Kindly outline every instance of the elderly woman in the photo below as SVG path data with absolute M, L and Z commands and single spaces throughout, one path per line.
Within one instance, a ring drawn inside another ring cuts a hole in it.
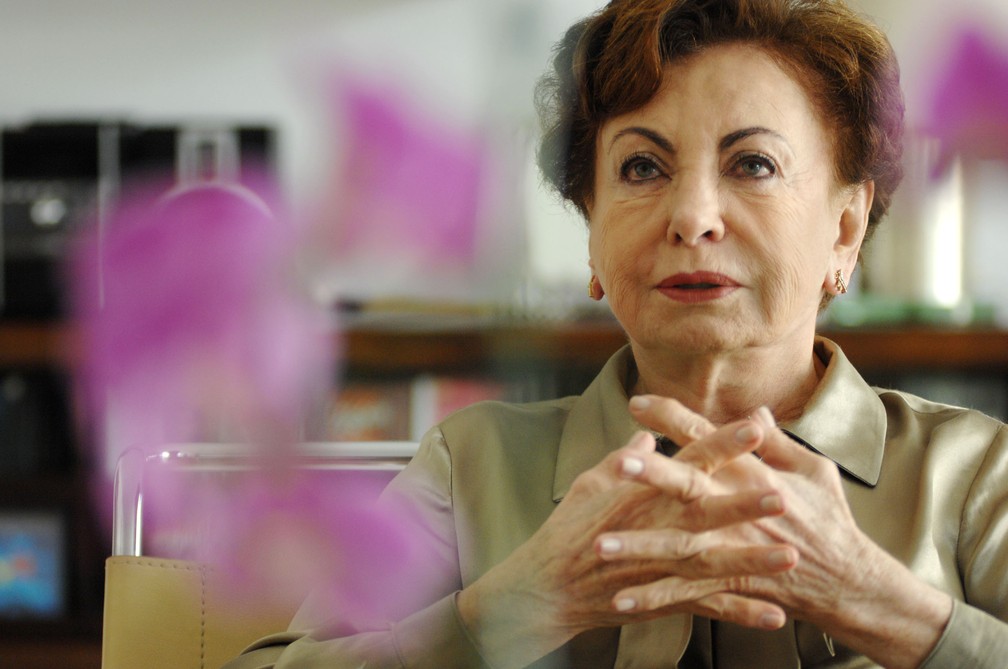
M 613 0 L 605 9 L 572 27 L 558 47 L 552 74 L 539 90 L 546 128 L 541 160 L 547 178 L 588 220 L 592 298 L 606 297 L 629 340 L 581 396 L 528 405 L 480 404 L 458 413 L 428 433 L 415 459 L 386 494 L 410 500 L 434 550 L 428 586 L 397 603 L 386 622 L 351 621 L 307 606 L 287 634 L 262 641 L 243 658 L 249 666 L 304 667 L 869 667 L 1004 667 L 1008 656 L 1008 429 L 981 414 L 867 386 L 836 345 L 815 335 L 816 316 L 825 303 L 845 291 L 865 238 L 883 217 L 897 183 L 903 110 L 894 55 L 884 35 L 835 0 Z

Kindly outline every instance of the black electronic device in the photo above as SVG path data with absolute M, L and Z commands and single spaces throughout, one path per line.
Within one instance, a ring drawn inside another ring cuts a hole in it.
M 50 123 L 3 130 L 1 141 L 3 150 L 0 155 L 2 206 L 0 222 L 3 269 L 1 282 L 2 314 L 14 318 L 38 319 L 54 316 L 59 312 L 60 294 L 56 272 L 67 238 L 97 207 L 100 176 L 100 125 L 92 123 Z
M 0 138 L 0 251 L 0 318 L 11 320 L 54 320 L 63 315 L 62 264 L 68 241 L 83 225 L 100 224 L 126 185 L 143 180 L 163 180 L 165 187 L 211 179 L 244 183 L 248 166 L 272 171 L 275 161 L 275 132 L 266 126 L 206 122 L 151 125 L 113 121 L 47 121 L 3 128 Z

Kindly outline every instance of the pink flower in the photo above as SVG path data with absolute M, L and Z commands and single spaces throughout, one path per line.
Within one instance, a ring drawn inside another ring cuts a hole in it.
M 431 554 L 405 508 L 389 502 L 375 504 L 386 479 L 369 472 L 285 468 L 280 476 L 269 466 L 222 476 L 220 472 L 202 477 L 191 471 L 185 476 L 184 495 L 179 495 L 180 471 L 155 466 L 149 478 L 151 506 L 158 509 L 147 518 L 155 554 L 195 560 L 218 568 L 230 600 L 241 606 L 294 611 L 310 593 L 323 618 L 350 621 L 361 627 L 376 627 L 423 601 L 431 575 Z
M 926 127 L 942 141 L 944 155 L 941 164 L 946 165 L 954 155 L 959 154 L 971 157 L 1008 159 L 1008 52 L 981 29 L 965 25 L 955 33 L 951 53 L 934 68 L 936 72 L 925 105 Z
M 344 193 L 347 197 L 337 247 L 340 252 L 393 250 L 449 260 L 471 261 L 474 247 L 474 231 L 479 209 L 479 193 L 483 170 L 481 145 L 475 139 L 410 109 L 407 100 L 400 96 L 349 86 L 343 93 L 348 135 L 343 175 Z
M 401 90 L 348 76 L 335 78 L 329 103 L 332 115 L 338 119 L 339 163 L 315 215 L 316 252 L 323 254 L 319 265 L 330 263 L 326 271 L 329 289 L 339 298 L 349 294 L 352 298 L 417 296 L 442 300 L 458 298 L 488 269 L 480 266 L 487 234 L 488 209 L 499 184 L 487 137 L 462 122 L 434 114 L 431 101 L 411 97 Z
M 296 467 L 294 441 L 307 404 L 333 385 L 332 336 L 327 317 L 305 298 L 295 264 L 303 241 L 295 228 L 253 191 L 237 186 L 213 183 L 162 194 L 157 188 L 131 190 L 104 227 L 82 239 L 71 263 L 72 295 L 82 347 L 80 377 L 94 420 L 110 417 L 117 423 L 114 433 L 97 442 L 112 449 L 103 456 L 112 462 L 125 447 L 139 447 L 148 455 L 144 478 L 144 552 L 155 555 L 197 560 L 218 568 L 232 599 L 250 607 L 295 609 L 309 590 L 320 596 L 328 616 L 376 624 L 418 597 L 410 594 L 424 587 L 425 550 L 403 509 L 374 505 L 384 480 L 342 474 L 336 478 Z M 231 473 L 188 471 L 156 455 L 172 442 L 217 441 L 221 426 L 231 429 L 231 440 L 249 444 L 243 470 Z
M 170 441 L 216 440 L 224 430 L 233 438 L 261 438 L 293 435 L 308 396 L 330 382 L 331 342 L 324 315 L 306 300 L 297 283 L 293 263 L 297 240 L 296 230 L 253 191 L 237 185 L 209 183 L 164 194 L 141 188 L 129 192 L 102 229 L 95 228 L 80 244 L 72 264 L 72 296 L 82 347 L 80 376 L 94 419 L 114 422 L 113 450 L 148 444 L 152 453 Z

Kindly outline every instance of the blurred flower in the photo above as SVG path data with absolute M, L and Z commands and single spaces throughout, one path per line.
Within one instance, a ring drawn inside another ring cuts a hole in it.
M 341 75 L 331 85 L 330 112 L 336 120 L 341 141 L 338 164 L 315 217 L 316 253 L 322 254 L 317 266 L 325 266 L 322 279 L 330 295 L 358 298 L 401 296 L 451 299 L 467 293 L 480 278 L 481 244 L 485 242 L 488 207 L 499 184 L 487 137 L 460 120 L 434 114 L 430 101 L 413 98 L 402 90 Z
M 82 348 L 80 376 L 94 419 L 114 421 L 113 450 L 150 444 L 149 450 L 159 450 L 164 442 L 214 439 L 222 425 L 258 439 L 279 434 L 292 435 L 308 395 L 330 382 L 331 345 L 323 315 L 305 299 L 292 271 L 297 232 L 254 192 L 238 185 L 209 183 L 161 194 L 140 188 L 129 192 L 102 228 L 96 227 L 79 247 L 72 264 L 72 296 Z
M 310 589 L 317 593 L 327 615 L 360 621 L 385 621 L 410 610 L 407 601 L 420 602 L 433 561 L 406 519 L 409 511 L 373 504 L 379 490 L 357 479 L 326 480 L 307 477 L 295 468 L 295 445 L 307 406 L 334 385 L 332 330 L 328 315 L 307 297 L 328 279 L 316 275 L 329 269 L 341 277 L 327 297 L 332 301 L 366 283 L 370 295 L 417 295 L 442 298 L 466 294 L 486 269 L 485 231 L 481 229 L 494 172 L 485 137 L 445 118 L 422 114 L 413 100 L 387 89 L 341 80 L 334 102 L 346 120 L 345 146 L 319 214 L 300 227 L 266 193 L 233 184 L 204 183 L 163 193 L 152 187 L 129 190 L 105 220 L 81 241 L 71 263 L 71 295 L 81 346 L 79 377 L 92 420 L 110 427 L 96 440 L 108 465 L 126 448 L 139 448 L 156 468 L 159 452 L 177 443 L 230 440 L 260 447 L 252 470 L 228 484 L 214 478 L 196 480 L 177 471 L 144 474 L 144 535 L 161 525 L 163 545 L 148 545 L 154 554 L 200 560 L 220 567 L 235 597 L 248 595 L 248 605 L 291 605 Z M 490 250 L 507 264 L 503 243 Z
M 337 226 L 336 249 L 340 254 L 362 251 L 391 257 L 416 254 L 426 260 L 438 259 L 449 262 L 470 262 L 473 256 L 475 222 L 479 212 L 479 194 L 483 168 L 482 148 L 476 138 L 431 119 L 424 118 L 401 97 L 355 87 L 347 87 L 341 91 L 348 125 L 348 142 L 342 180 L 346 197 L 341 218 L 343 224 Z
M 335 617 L 365 625 L 384 623 L 404 602 L 421 601 L 432 562 L 416 525 L 409 523 L 410 512 L 388 500 L 375 504 L 387 478 L 365 470 L 349 470 L 297 468 L 292 459 L 282 463 L 281 469 L 266 467 L 223 472 L 187 467 L 185 460 L 166 460 L 152 464 L 147 473 L 145 502 L 150 508 L 145 517 L 147 546 L 154 554 L 197 561 L 216 567 L 229 599 L 242 606 L 293 611 L 309 593 L 322 609 L 317 614 L 321 619 Z
M 388 504 L 378 507 L 375 502 L 383 482 L 346 472 L 336 481 L 302 472 L 292 474 L 284 485 L 264 485 L 260 477 L 251 477 L 241 489 L 216 498 L 217 524 L 210 529 L 213 539 L 203 545 L 202 561 L 222 566 L 235 596 L 254 592 L 266 604 L 283 606 L 298 605 L 309 592 L 323 600 L 330 613 L 345 620 L 385 622 L 399 602 L 426 588 L 424 549 L 419 536 L 404 522 L 408 516 Z
M 951 50 L 947 57 L 934 67 L 935 75 L 925 104 L 926 128 L 942 141 L 942 155 L 938 170 L 943 170 L 957 154 L 969 157 L 1008 159 L 1008 51 L 980 28 L 966 25 L 954 32 Z
M 81 240 L 71 264 L 74 312 L 81 341 L 80 378 L 93 419 L 117 422 L 116 434 L 97 440 L 110 463 L 128 446 L 147 453 L 143 476 L 145 553 L 205 562 L 219 568 L 232 600 L 248 606 L 294 608 L 309 590 L 321 594 L 328 611 L 352 611 L 354 620 L 383 620 L 387 609 L 423 583 L 422 549 L 397 510 L 373 505 L 385 479 L 317 477 L 297 468 L 295 442 L 307 403 L 333 387 L 332 335 L 327 315 L 307 300 L 295 263 L 304 240 L 296 229 L 254 191 L 232 184 L 208 183 L 163 193 L 154 188 L 130 190 L 103 227 Z M 160 452 L 176 442 L 217 441 L 220 425 L 232 428 L 231 439 L 252 446 L 234 475 L 206 474 Z

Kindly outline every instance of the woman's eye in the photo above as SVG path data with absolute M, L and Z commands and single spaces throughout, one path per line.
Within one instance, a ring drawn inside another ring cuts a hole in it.
M 772 161 L 765 157 L 757 155 L 750 155 L 742 158 L 736 163 L 736 167 L 739 173 L 743 176 L 751 178 L 762 178 L 770 176 L 776 173 L 776 168 Z
M 637 157 L 626 161 L 621 169 L 621 174 L 623 178 L 631 181 L 645 181 L 653 179 L 660 175 L 660 171 L 656 165 L 650 160 L 645 158 Z

